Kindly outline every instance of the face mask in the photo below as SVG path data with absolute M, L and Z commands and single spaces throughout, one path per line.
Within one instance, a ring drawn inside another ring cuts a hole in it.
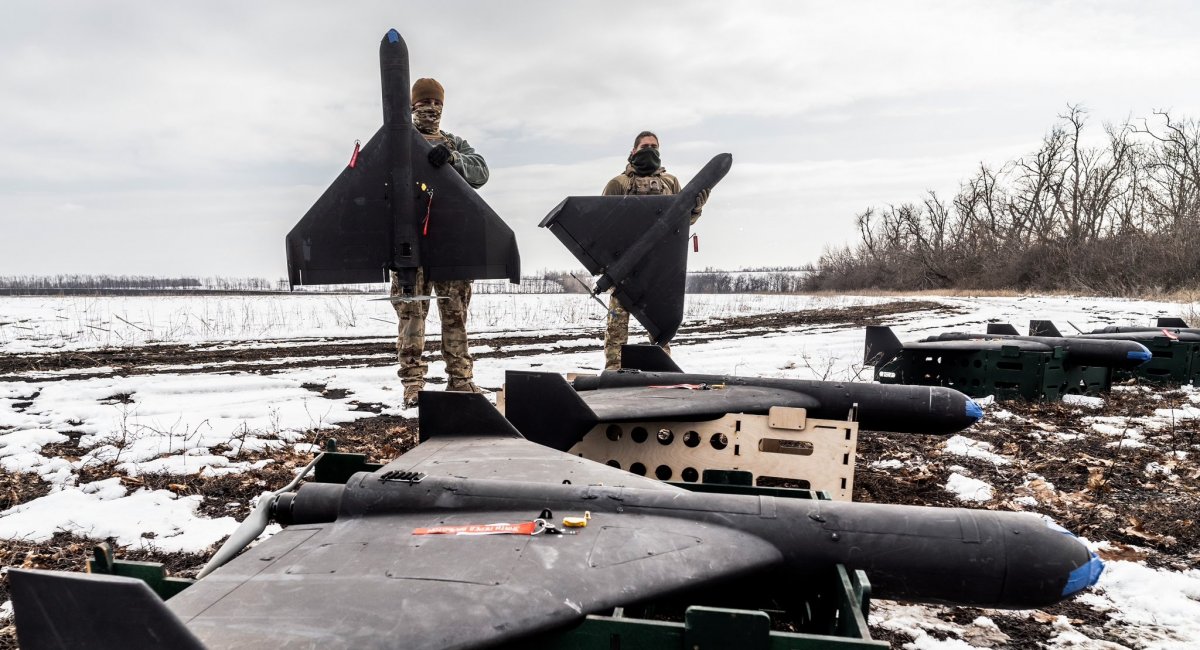
M 639 150 L 635 152 L 629 157 L 629 161 L 632 165 L 636 173 L 643 176 L 650 175 L 659 169 L 661 165 L 661 160 L 659 150 L 648 147 Z
M 414 125 L 419 132 L 428 135 L 437 134 L 442 113 L 442 106 L 427 104 L 413 110 L 413 119 Z

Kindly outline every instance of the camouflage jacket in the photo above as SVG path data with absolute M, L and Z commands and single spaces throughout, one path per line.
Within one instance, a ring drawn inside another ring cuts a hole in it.
M 681 191 L 680 181 L 673 175 L 666 173 L 665 168 L 660 168 L 652 174 L 645 176 L 637 175 L 632 165 L 627 163 L 625 172 L 613 178 L 605 187 L 602 194 L 607 195 L 673 195 Z
M 439 143 L 445 144 L 453 153 L 449 162 L 452 166 L 467 182 L 472 187 L 477 189 L 483 186 L 489 179 L 489 170 L 484 158 L 473 149 L 467 141 L 451 133 L 439 130 L 440 137 L 434 136 L 426 136 L 426 140 L 435 145 Z
M 671 195 L 678 194 L 682 188 L 679 180 L 661 167 L 652 174 L 645 176 L 637 175 L 632 165 L 627 163 L 625 172 L 613 178 L 605 187 L 602 194 L 606 195 Z M 690 224 L 695 224 L 701 214 L 702 207 L 707 197 L 707 192 L 702 192 L 690 216 Z

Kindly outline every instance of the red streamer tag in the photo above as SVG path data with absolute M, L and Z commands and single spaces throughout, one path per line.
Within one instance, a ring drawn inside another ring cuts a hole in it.
M 692 237 L 693 245 L 693 252 L 699 252 L 699 245 L 698 234 L 694 234 Z
M 500 534 L 533 535 L 536 529 L 536 522 L 531 521 L 512 524 L 505 523 L 438 526 L 414 529 L 412 535 L 493 535 Z
M 352 169 L 356 167 L 357 160 L 360 150 L 360 141 L 356 140 L 353 152 L 348 166 Z
M 1174 333 L 1164 328 L 1162 331 L 1165 336 L 1170 339 L 1175 340 L 1179 340 L 1179 337 Z
M 432 200 L 433 196 L 431 190 L 428 195 L 427 212 L 423 221 L 422 228 L 422 236 L 428 236 L 431 213 Z

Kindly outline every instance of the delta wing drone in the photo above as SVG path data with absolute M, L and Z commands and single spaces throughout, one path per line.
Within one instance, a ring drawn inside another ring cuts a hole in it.
M 573 626 L 589 615 L 657 597 L 695 593 L 718 584 L 727 591 L 784 595 L 836 564 L 867 573 L 876 598 L 1003 608 L 1027 608 L 1051 605 L 1096 583 L 1103 565 L 1077 538 L 1032 514 L 783 498 L 775 496 L 694 492 L 560 452 L 524 439 L 481 394 L 424 391 L 420 397 L 420 427 L 427 440 L 376 471 L 354 473 L 344 484 L 304 483 L 263 498 L 252 515 L 230 539 L 235 552 L 260 533 L 270 518 L 285 528 L 231 560 L 223 548 L 198 581 L 164 602 L 140 579 L 23 569 L 9 570 L 18 641 L 24 649 L 71 648 L 456 648 L 491 646 Z M 557 517 L 586 515 L 582 528 L 556 528 Z
M 396 272 L 404 295 L 412 299 L 417 269 L 424 268 L 427 281 L 505 278 L 516 284 L 520 281 L 519 254 L 513 232 L 449 163 L 436 167 L 427 160 L 432 147 L 412 125 L 408 45 L 394 28 L 380 42 L 380 62 L 383 103 L 383 126 L 352 158 L 348 165 L 285 238 L 290 285 L 388 282 L 390 270 Z
M 733 157 L 725 152 L 716 156 L 676 195 L 579 196 L 566 198 L 548 214 L 538 226 L 549 229 L 593 275 L 599 275 L 592 292 L 593 296 L 610 290 L 624 308 L 641 323 L 656 344 L 661 345 L 672 340 L 682 322 L 686 276 L 686 261 L 690 214 L 701 192 L 712 189 L 729 172 Z

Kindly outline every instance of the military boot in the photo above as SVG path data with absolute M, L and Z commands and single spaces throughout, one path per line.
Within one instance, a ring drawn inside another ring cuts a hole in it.
M 477 386 L 473 382 L 470 378 L 453 377 L 448 380 L 447 391 L 459 392 L 482 393 L 483 391 Z
M 411 408 L 417 406 L 419 392 L 424 389 L 422 384 L 409 384 L 404 386 L 403 407 L 406 408 Z

